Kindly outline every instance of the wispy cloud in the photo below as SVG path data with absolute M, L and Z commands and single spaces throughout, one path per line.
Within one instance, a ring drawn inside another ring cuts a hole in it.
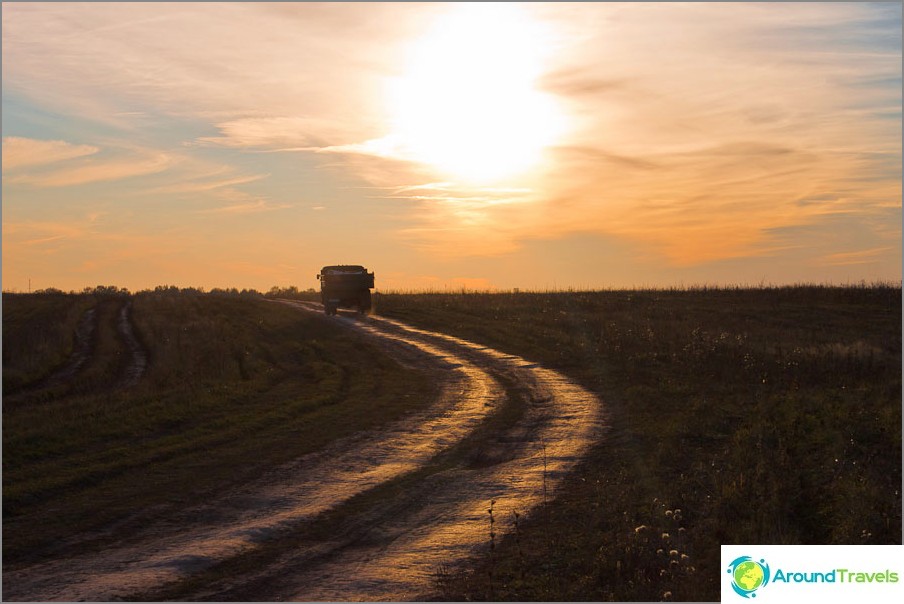
M 236 186 L 255 182 L 267 177 L 267 174 L 237 175 L 223 174 L 232 171 L 227 168 L 221 168 L 212 174 L 204 174 L 187 178 L 178 182 L 149 189 L 147 193 L 154 194 L 177 193 L 199 193 L 231 188 Z
M 199 137 L 198 142 L 204 144 L 210 144 L 233 148 L 267 149 L 274 150 L 317 148 L 312 146 L 330 129 L 330 124 L 313 118 L 281 116 L 267 116 L 263 117 L 245 117 L 218 123 L 217 127 L 221 136 Z
M 81 224 L 65 223 L 49 221 L 34 221 L 16 222 L 4 221 L 2 227 L 4 242 L 13 241 L 21 245 L 30 246 L 39 246 L 64 240 L 84 237 L 88 233 L 87 222 Z
M 197 211 L 200 213 L 205 214 L 238 215 L 272 211 L 285 209 L 293 207 L 292 204 L 280 203 L 273 203 L 263 199 L 256 199 L 243 203 L 239 203 Z
M 161 172 L 170 165 L 170 159 L 165 153 L 143 154 L 134 157 L 90 158 L 51 169 L 19 174 L 9 177 L 6 182 L 13 184 L 24 184 L 39 187 L 67 187 L 107 181 L 113 181 Z
M 25 167 L 45 165 L 95 154 L 100 150 L 96 147 L 91 145 L 79 145 L 60 140 L 38 140 L 20 137 L 9 136 L 3 138 L 2 153 L 3 172 L 11 171 Z
M 152 109 L 160 115 L 201 116 L 220 126 L 222 137 L 201 137 L 210 142 L 231 146 L 269 144 L 271 133 L 288 127 L 288 133 L 319 138 L 318 128 L 361 135 L 361 127 L 374 122 L 374 108 L 361 100 L 380 96 L 380 79 L 397 52 L 399 37 L 419 28 L 425 13 L 436 13 L 436 8 L 422 7 L 412 11 L 397 11 L 390 5 L 377 5 L 363 13 L 352 5 L 312 6 L 296 10 L 278 5 L 230 3 L 215 5 L 181 3 L 162 6 L 138 3 L 109 6 L 91 3 L 79 5 L 5 6 L 3 26 L 3 63 L 5 84 L 12 82 L 14 89 L 65 113 L 75 111 L 96 121 L 119 123 L 117 114 Z M 314 132 L 299 126 L 315 124 Z
M 825 260 L 829 264 L 839 266 L 845 266 L 875 263 L 884 255 L 890 252 L 899 251 L 890 246 L 871 249 L 837 253 L 828 255 Z

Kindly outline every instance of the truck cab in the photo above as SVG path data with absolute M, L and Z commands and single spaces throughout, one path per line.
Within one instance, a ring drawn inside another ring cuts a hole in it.
M 335 315 L 340 307 L 356 309 L 361 314 L 369 313 L 372 306 L 372 298 L 370 290 L 374 288 L 374 273 L 359 265 L 334 265 L 323 267 L 317 277 L 321 285 L 321 298 L 325 313 L 329 315 Z

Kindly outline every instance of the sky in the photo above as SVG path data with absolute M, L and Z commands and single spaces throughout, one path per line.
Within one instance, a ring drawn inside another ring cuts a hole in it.
M 210 288 L 318 287 L 315 275 L 324 264 L 362 264 L 375 271 L 378 290 L 529 290 L 900 281 L 902 268 L 902 3 L 78 3 L 2 2 L 2 285 L 4 292 L 114 285 L 136 291 L 162 285 Z

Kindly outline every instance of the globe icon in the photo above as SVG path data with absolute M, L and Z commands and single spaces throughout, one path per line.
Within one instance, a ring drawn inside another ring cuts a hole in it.
M 752 592 L 762 585 L 765 577 L 762 566 L 751 559 L 740 564 L 735 568 L 733 576 L 735 584 L 743 590 L 748 592 Z

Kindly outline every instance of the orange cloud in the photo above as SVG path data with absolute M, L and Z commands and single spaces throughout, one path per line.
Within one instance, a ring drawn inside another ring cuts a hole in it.
M 95 154 L 100 150 L 96 147 L 88 145 L 76 145 L 60 140 L 39 140 L 12 136 L 3 138 L 2 149 L 2 163 L 4 172 L 15 170 L 20 168 L 50 164 Z
M 76 165 L 20 174 L 6 179 L 9 184 L 24 184 L 39 187 L 67 187 L 97 182 L 110 181 L 151 174 L 163 171 L 170 165 L 170 159 L 165 153 L 145 154 L 132 158 L 119 158 L 89 159 L 83 160 Z
M 838 266 L 844 266 L 866 264 L 873 263 L 879 261 L 880 257 L 896 250 L 891 246 L 882 247 L 851 252 L 837 253 L 828 255 L 825 260 L 828 264 Z
M 199 213 L 210 214 L 230 214 L 230 215 L 255 213 L 272 211 L 294 207 L 290 204 L 273 203 L 263 199 L 251 199 L 244 203 L 238 203 L 226 206 L 204 210 L 200 210 Z

